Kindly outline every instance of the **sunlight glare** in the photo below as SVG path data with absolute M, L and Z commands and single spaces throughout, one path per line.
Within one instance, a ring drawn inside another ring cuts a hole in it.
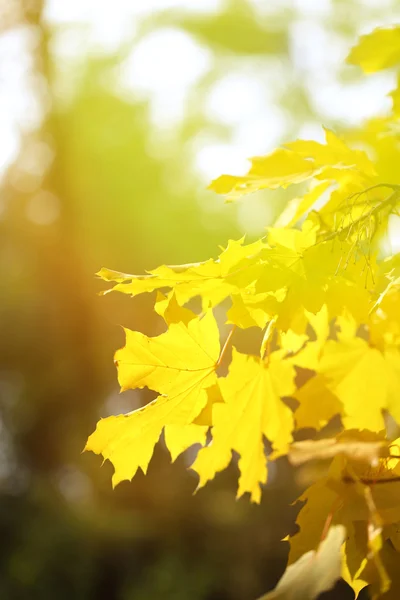
M 120 66 L 118 81 L 121 89 L 143 97 L 149 97 L 153 122 L 162 125 L 169 121 L 179 122 L 182 118 L 188 91 L 211 67 L 212 57 L 211 53 L 199 44 L 188 34 L 176 28 L 164 28 L 150 33 L 136 45 L 124 63 Z

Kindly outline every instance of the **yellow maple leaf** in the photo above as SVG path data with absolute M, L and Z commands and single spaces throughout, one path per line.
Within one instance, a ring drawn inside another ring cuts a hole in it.
M 284 352 L 271 353 L 269 365 L 257 357 L 241 354 L 234 349 L 228 376 L 219 380 L 224 403 L 215 405 L 213 412 L 212 442 L 200 451 L 192 467 L 199 475 L 199 488 L 214 477 L 216 473 L 226 468 L 231 460 L 233 450 L 240 454 L 239 465 L 240 474 L 238 496 L 250 491 L 252 501 L 259 502 L 261 497 L 260 484 L 267 481 L 267 467 L 263 439 L 264 434 L 271 442 L 278 453 L 286 452 L 292 439 L 293 417 L 291 410 L 282 402 L 281 397 L 289 395 L 295 391 L 294 381 L 295 373 L 293 366 L 284 360 Z
M 164 430 L 165 442 L 171 456 L 171 460 L 174 461 L 180 454 L 193 445 L 198 444 L 204 446 L 206 442 L 207 432 L 209 428 L 208 426 L 201 426 L 192 423 L 187 425 L 173 424 L 166 425 Z
M 267 188 L 271 189 L 282 188 L 314 178 L 330 181 L 347 182 L 348 178 L 346 171 L 352 169 L 352 175 L 364 179 L 375 176 L 375 169 L 364 151 L 351 149 L 330 130 L 325 129 L 326 144 L 310 141 L 299 140 L 285 144 L 283 148 L 279 148 L 269 155 L 252 158 L 250 171 L 245 176 L 223 175 L 216 179 L 210 184 L 209 189 L 226 196 L 228 201 L 252 192 Z M 312 195 L 305 202 L 306 207 L 301 209 L 302 213 L 312 207 Z
M 370 517 L 371 508 L 365 499 L 364 488 L 371 487 L 375 511 L 384 524 L 395 522 L 400 512 L 398 505 L 398 497 L 400 485 L 397 479 L 398 460 L 394 469 L 387 468 L 392 445 L 383 435 L 367 431 L 346 430 L 335 438 L 316 440 L 308 440 L 292 444 L 289 453 L 289 459 L 297 464 L 314 459 L 333 459 L 330 465 L 328 474 L 309 487 L 298 500 L 306 502 L 299 512 L 297 522 L 301 530 L 290 539 L 291 543 L 290 562 L 297 559 L 304 552 L 316 547 L 319 537 L 323 532 L 326 519 L 335 520 L 344 524 L 359 520 L 367 522 Z M 373 486 L 373 481 L 393 481 L 389 484 Z
M 393 105 L 393 115 L 397 118 L 399 118 L 400 114 L 400 81 L 398 80 L 396 89 L 392 91 L 389 95 L 391 96 Z
M 143 275 L 136 275 L 121 273 L 103 268 L 96 274 L 107 282 L 116 282 L 115 286 L 101 293 L 105 294 L 113 291 L 117 291 L 133 296 L 147 292 L 168 288 L 175 291 L 175 298 L 179 305 L 183 305 L 189 300 L 198 295 L 202 297 L 204 311 L 210 306 L 215 306 L 233 293 L 237 293 L 254 281 L 260 269 L 259 263 L 262 250 L 266 247 L 262 239 L 244 246 L 244 237 L 237 241 L 229 240 L 226 248 L 222 251 L 217 260 L 209 260 L 202 262 L 179 265 L 163 265 Z
M 382 581 L 376 577 L 373 578 L 373 569 L 374 565 L 369 562 L 361 573 L 360 575 L 362 578 L 369 579 L 371 585 L 369 589 L 369 593 L 372 600 L 398 600 L 399 596 L 400 579 L 399 562 L 399 554 L 393 546 L 388 542 L 386 542 L 380 551 L 379 555 L 388 578 L 387 584 L 391 584 L 389 589 L 382 591 Z
M 205 445 L 207 437 L 207 433 L 212 423 L 212 415 L 213 407 L 218 403 L 222 403 L 223 399 L 217 381 L 214 385 L 206 388 L 207 399 L 207 403 L 192 423 L 184 425 L 178 424 L 166 425 L 164 431 L 166 445 L 171 455 L 172 462 L 185 450 L 195 444 Z
M 337 261 L 331 256 L 331 252 L 325 253 L 326 248 L 324 244 L 315 247 L 316 235 L 316 228 L 309 228 L 303 225 L 303 230 L 276 228 L 269 229 L 269 242 L 272 247 L 264 252 L 265 265 L 255 287 L 257 293 L 269 293 L 284 290 L 285 294 L 278 307 L 277 313 L 278 317 L 277 326 L 284 330 L 288 329 L 299 308 L 303 306 L 309 310 L 317 312 L 322 307 L 324 296 L 324 283 L 327 276 L 335 271 Z
M 333 392 L 329 388 L 327 384 L 327 379 L 321 375 L 316 375 L 308 380 L 305 384 L 296 391 L 294 398 L 300 403 L 295 412 L 296 428 L 314 428 L 318 430 L 324 427 L 334 416 L 343 412 L 343 406 L 341 402 Z
M 340 506 L 340 498 L 337 492 L 326 485 L 330 479 L 326 477 L 317 482 L 312 485 L 299 497 L 299 501 L 305 502 L 297 517 L 296 522 L 299 527 L 299 531 L 290 538 L 290 549 L 288 563 L 291 564 L 299 559 L 303 554 L 317 548 L 322 538 L 325 525 L 329 514 Z
M 146 406 L 127 415 L 113 416 L 100 420 L 95 431 L 89 438 L 85 449 L 102 455 L 113 463 L 115 470 L 113 477 L 114 485 L 125 479 L 131 479 L 140 467 L 145 473 L 155 446 L 164 426 L 174 426 L 167 431 L 167 439 L 173 458 L 188 446 L 196 442 L 204 443 L 206 427 L 192 423 L 208 403 L 207 390 L 216 384 L 215 370 L 219 355 L 219 332 L 211 311 L 202 319 L 194 318 L 186 325 L 182 323 L 171 323 L 167 332 L 152 339 L 138 332 L 126 330 L 126 346 L 116 353 L 119 380 L 122 390 L 147 387 L 164 394 Z
M 398 400 L 400 392 L 400 358 L 396 352 L 385 357 L 379 350 L 370 347 L 365 340 L 356 337 L 337 342 L 331 340 L 326 343 L 323 354 L 318 367 L 318 372 L 327 377 L 327 384 L 331 392 L 335 394 L 343 406 L 343 422 L 346 428 L 353 429 L 368 429 L 372 431 L 381 431 L 385 426 L 381 410 L 388 409 L 396 420 L 400 421 L 400 406 Z
M 375 290 L 378 292 L 377 299 L 370 310 L 369 324 L 369 328 L 371 343 L 382 351 L 391 347 L 395 348 L 399 347 L 400 341 L 400 314 L 399 310 L 400 296 L 400 282 L 399 271 L 396 276 L 385 278 L 385 287 Z
M 359 65 L 365 73 L 373 73 L 396 65 L 400 63 L 400 26 L 385 28 L 378 28 L 366 35 L 361 36 L 358 42 L 352 49 L 347 59 L 348 63 Z
M 278 217 L 274 224 L 275 227 L 287 227 L 295 225 L 298 221 L 301 218 L 308 212 L 331 185 L 331 181 L 323 181 L 315 185 L 305 194 L 301 197 L 293 198 Z
M 210 310 L 203 319 L 193 319 L 186 325 L 181 322 L 170 324 L 168 331 L 156 337 L 149 337 L 139 332 L 125 329 L 126 345 L 115 353 L 115 361 L 118 371 L 118 379 L 122 391 L 129 389 L 142 388 L 146 386 L 153 390 L 166 395 L 180 393 L 213 375 L 220 349 L 218 327 Z
M 329 318 L 327 306 L 323 305 L 321 309 L 318 313 L 314 314 L 304 310 L 304 316 L 313 329 L 315 334 L 316 339 L 313 341 L 307 333 L 298 333 L 290 329 L 286 332 L 281 332 L 280 337 L 280 347 L 295 354 L 290 359 L 293 364 L 299 367 L 312 370 L 316 370 L 319 363 L 321 353 L 325 343 L 329 335 Z
M 361 174 L 365 177 L 374 177 L 376 173 L 375 168 L 365 152 L 361 150 L 350 148 L 345 141 L 341 139 L 331 130 L 324 128 L 325 133 L 326 145 L 312 140 L 299 140 L 286 144 L 285 147 L 295 152 L 301 156 L 312 160 L 315 166 L 322 168 L 322 173 L 317 175 L 318 178 L 339 181 L 343 173 L 346 181 L 347 179 L 346 169 L 355 169 L 352 172 L 352 177 L 357 177 L 357 174 Z
M 305 221 L 302 231 L 282 228 L 270 228 L 268 240 L 272 247 L 264 250 L 263 257 L 265 263 L 255 284 L 256 294 L 284 292 L 282 298 L 276 308 L 277 328 L 285 331 L 290 328 L 299 311 L 317 314 L 326 303 L 330 319 L 341 313 L 346 305 L 360 323 L 361 318 L 368 315 L 370 297 L 364 285 L 360 287 L 360 279 L 364 283 L 366 278 L 361 275 L 366 265 L 361 258 L 348 264 L 349 259 L 352 255 L 352 245 L 346 242 L 337 245 L 334 239 L 317 242 L 317 229 L 312 223 Z M 268 316 L 272 318 L 273 307 L 270 302 Z M 371 258 L 371 269 L 374 264 Z
M 273 189 L 280 187 L 284 188 L 294 183 L 299 183 L 311 178 L 316 172 L 312 163 L 293 152 L 284 148 L 280 148 L 270 154 L 262 157 L 254 157 L 250 159 L 251 167 L 247 175 L 243 176 L 223 175 L 214 180 L 209 186 L 210 189 L 220 194 L 226 195 L 228 200 L 232 200 L 245 194 L 266 188 Z
M 360 591 L 368 585 L 369 581 L 362 578 L 362 573 L 367 565 L 368 545 L 367 525 L 365 521 L 356 521 L 347 524 L 347 537 L 345 542 L 342 546 L 342 567 L 341 576 L 352 588 L 355 594 L 355 600 L 358 598 Z
M 234 294 L 232 297 L 232 306 L 227 312 L 227 323 L 234 324 L 243 329 L 251 327 L 258 327 L 262 329 L 265 327 L 266 323 L 279 313 L 279 303 L 283 301 L 286 295 L 286 290 L 282 288 L 274 292 L 270 292 L 257 294 L 251 289 L 244 290 L 241 294 Z
M 172 323 L 182 323 L 186 325 L 194 318 L 196 317 L 195 313 L 178 304 L 174 290 L 173 290 L 166 296 L 159 291 L 157 291 L 156 301 L 154 308 L 155 312 L 161 316 L 169 326 Z
M 295 463 L 313 456 L 327 459 L 329 454 L 337 453 L 330 466 L 329 474 L 310 486 L 299 499 L 306 502 L 299 513 L 296 521 L 300 528 L 299 532 L 290 538 L 289 564 L 294 561 L 305 552 L 315 549 L 325 534 L 327 526 L 331 523 L 339 523 L 346 526 L 347 534 L 346 542 L 342 548 L 342 575 L 353 588 L 357 596 L 360 590 L 367 585 L 377 582 L 381 594 L 389 588 L 390 582 L 385 565 L 380 554 L 385 540 L 391 531 L 387 527 L 383 532 L 382 525 L 396 523 L 400 515 L 399 504 L 399 485 L 396 470 L 387 468 L 387 456 L 390 446 L 389 442 L 381 436 L 370 432 L 346 431 L 335 440 L 308 441 L 299 445 Z

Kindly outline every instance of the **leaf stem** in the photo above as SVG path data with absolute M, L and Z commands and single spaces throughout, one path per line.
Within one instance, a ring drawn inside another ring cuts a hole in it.
M 326 538 L 334 516 L 337 511 L 341 506 L 343 502 L 343 500 L 338 496 L 333 503 L 330 511 L 328 515 L 327 516 L 321 535 L 320 540 L 320 544 Z
M 214 368 L 218 368 L 220 365 L 226 352 L 228 346 L 235 331 L 237 327 L 238 326 L 234 325 L 229 333 L 227 337 L 220 353 L 220 355 L 217 362 Z

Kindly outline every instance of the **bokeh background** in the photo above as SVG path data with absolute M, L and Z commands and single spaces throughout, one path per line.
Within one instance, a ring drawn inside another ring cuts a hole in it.
M 238 204 L 228 204 L 205 188 L 210 179 L 224 172 L 241 173 L 247 169 L 246 157 L 270 151 L 280 143 L 300 136 L 322 140 L 321 123 L 333 128 L 353 127 L 376 113 L 384 114 L 391 106 L 386 95 L 394 86 L 395 74 L 386 72 L 367 79 L 355 68 L 343 65 L 346 53 L 361 32 L 400 20 L 400 1 L 396 0 L 115 0 L 0 0 L 0 596 L 5 599 L 116 600 L 251 600 L 275 585 L 284 568 L 288 544 L 279 541 L 293 529 L 297 508 L 290 505 L 299 492 L 284 462 L 272 473 L 260 506 L 251 505 L 247 498 L 235 501 L 237 471 L 235 464 L 195 496 L 196 476 L 187 469 L 192 458 L 190 451 L 171 465 L 161 440 L 146 478 L 141 475 L 111 491 L 111 466 L 94 455 L 80 453 L 99 417 L 131 410 L 151 398 L 147 392 L 119 393 L 112 356 L 123 341 L 120 323 L 154 336 L 162 330 L 148 294 L 133 300 L 119 295 L 98 296 L 103 284 L 93 275 L 102 267 L 138 273 L 163 263 L 193 262 L 215 256 L 228 238 L 261 236 L 288 199 L 284 191 L 258 193 Z M 325 597 L 352 598 L 344 584 Z

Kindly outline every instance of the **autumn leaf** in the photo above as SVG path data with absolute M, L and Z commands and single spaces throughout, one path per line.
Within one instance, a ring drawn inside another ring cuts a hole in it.
M 295 417 L 297 428 L 312 428 L 319 430 L 325 426 L 334 416 L 343 412 L 343 405 L 337 396 L 329 389 L 326 378 L 320 374 L 312 377 L 301 387 L 295 392 L 294 397 L 299 403 L 295 411 Z
M 398 596 L 400 584 L 399 561 L 399 554 L 389 541 L 382 546 L 382 548 L 379 554 L 390 581 L 390 588 L 384 591 L 382 589 L 381 581 L 375 577 L 371 584 L 369 589 L 371 600 L 397 600 L 399 596 Z M 367 564 L 359 576 L 372 579 L 371 575 L 372 569 L 371 565 Z
M 368 563 L 368 542 L 367 523 L 364 521 L 356 521 L 347 524 L 347 535 L 346 540 L 341 549 L 342 553 L 342 567 L 341 576 L 353 590 L 355 595 L 355 599 L 357 599 L 362 589 L 369 585 L 371 579 L 374 575 L 365 578 L 364 580 L 362 574 Z
M 182 265 L 163 265 L 143 275 L 134 275 L 122 273 L 103 268 L 96 275 L 108 282 L 116 282 L 115 286 L 101 293 L 105 294 L 111 291 L 116 291 L 133 296 L 147 292 L 169 288 L 175 291 L 175 297 L 179 305 L 183 305 L 192 298 L 198 295 L 202 296 L 204 309 L 219 304 L 227 297 L 252 283 L 260 269 L 260 256 L 265 246 L 264 242 L 260 240 L 250 244 L 244 245 L 244 238 L 238 241 L 229 240 L 227 247 L 222 251 L 217 260 L 210 259 L 206 261 Z
M 378 28 L 366 35 L 361 36 L 358 42 L 352 49 L 347 59 L 348 63 L 359 65 L 365 73 L 373 73 L 400 64 L 400 26 L 386 28 Z
M 238 456 L 238 498 L 247 492 L 254 503 L 261 501 L 261 489 L 268 479 L 268 463 L 285 454 L 299 483 L 313 482 L 298 498 L 303 504 L 297 516 L 298 532 L 290 538 L 289 566 L 277 588 L 263 599 L 308 600 L 329 589 L 341 574 L 357 595 L 368 584 L 373 598 L 397 598 L 399 589 L 398 564 L 400 509 L 400 446 L 397 429 L 400 425 L 400 255 L 388 247 L 387 234 L 400 209 L 400 177 L 398 173 L 400 93 L 398 88 L 392 94 L 394 112 L 338 134 L 325 128 L 325 142 L 295 139 L 265 156 L 253 157 L 247 175 L 222 175 L 211 183 L 210 188 L 232 200 L 258 190 L 296 187 L 289 202 L 262 239 L 251 242 L 229 240 L 217 258 L 179 265 L 163 265 L 140 276 L 103 269 L 98 275 L 115 290 L 132 296 L 156 291 L 154 310 L 168 327 L 166 332 L 154 338 L 126 329 L 126 344 L 115 356 L 121 390 L 148 388 L 157 396 L 152 402 L 133 412 L 100 420 L 86 447 L 114 463 L 113 485 L 147 469 L 161 432 L 173 461 L 189 447 L 198 446 L 193 465 L 201 487 L 229 465 L 233 456 Z M 400 26 L 393 26 L 362 36 L 347 59 L 369 73 L 400 65 Z M 231 353 L 226 352 L 238 327 L 239 343 L 258 355 L 244 354 L 234 347 L 227 376 L 220 376 Z M 218 328 L 211 310 L 218 305 L 218 321 L 234 325 L 220 353 Z M 196 297 L 201 301 L 200 316 L 188 309 L 187 303 Z M 267 456 L 265 440 L 271 444 L 272 452 Z M 316 430 L 321 439 L 313 439 Z
M 318 460 L 331 459 L 335 456 L 341 454 L 354 461 L 360 461 L 375 466 L 378 462 L 380 458 L 389 457 L 389 448 L 387 443 L 383 440 L 373 441 L 351 440 L 339 440 L 335 438 L 327 438 L 316 440 L 309 440 L 293 443 L 290 448 L 288 455 L 289 461 L 295 466 L 300 465 L 311 460 Z
M 228 200 L 233 200 L 246 194 L 266 188 L 270 189 L 283 188 L 315 178 L 331 182 L 335 181 L 340 182 L 347 181 L 346 172 L 343 179 L 343 172 L 350 169 L 363 179 L 375 176 L 375 170 L 364 151 L 351 149 L 331 131 L 325 129 L 326 145 L 318 142 L 298 140 L 287 144 L 267 156 L 255 157 L 251 159 L 251 168 L 245 176 L 222 175 L 210 184 L 209 189 L 226 196 Z M 286 224 L 290 224 L 312 206 L 312 200 L 316 200 L 319 196 L 310 195 L 299 210 L 299 214 L 295 214 Z
M 339 399 L 343 407 L 343 423 L 347 429 L 368 429 L 372 431 L 381 431 L 385 428 L 382 412 L 385 408 L 400 422 L 400 406 L 398 400 L 400 392 L 400 358 L 397 352 L 392 355 L 383 355 L 379 350 L 370 347 L 366 341 L 357 337 L 348 340 L 336 342 L 331 340 L 326 343 L 323 354 L 318 367 L 318 372 L 326 377 L 329 390 Z
M 322 593 L 331 589 L 340 577 L 341 573 L 341 547 L 345 539 L 346 529 L 342 526 L 338 525 L 330 528 L 326 537 L 320 544 L 317 550 L 308 552 L 288 567 L 275 590 L 263 596 L 258 600 L 314 600 Z
M 315 185 L 305 194 L 303 196 L 297 197 L 291 200 L 275 222 L 274 227 L 289 227 L 295 225 L 314 205 L 331 185 L 331 181 L 324 181 Z
M 346 169 L 355 169 L 351 176 L 356 178 L 358 174 L 368 177 L 374 177 L 376 173 L 375 168 L 365 152 L 362 150 L 350 148 L 345 141 L 341 139 L 330 129 L 324 128 L 326 144 L 313 141 L 298 140 L 284 145 L 299 155 L 313 161 L 315 165 L 323 169 L 322 173 L 317 177 L 321 179 L 331 179 L 340 183 L 343 174 L 347 180 Z
M 292 439 L 293 417 L 291 410 L 282 402 L 281 397 L 289 395 L 294 391 L 294 369 L 288 362 L 283 360 L 284 353 L 272 353 L 268 365 L 257 357 L 245 355 L 234 350 L 228 376 L 219 380 L 222 395 L 225 402 L 214 407 L 213 414 L 212 442 L 200 451 L 192 467 L 199 475 L 199 488 L 214 477 L 216 473 L 227 467 L 231 460 L 233 450 L 240 454 L 239 464 L 240 476 L 239 480 L 238 497 L 249 491 L 253 502 L 259 502 L 261 497 L 260 484 L 265 483 L 267 479 L 267 466 L 263 438 L 264 434 L 271 442 L 278 453 L 286 452 Z
M 400 114 L 400 82 L 398 79 L 397 84 L 397 86 L 395 90 L 389 94 L 392 100 L 393 108 L 393 113 L 394 117 L 399 118 Z
M 177 301 L 174 290 L 173 290 L 166 296 L 158 291 L 154 308 L 155 312 L 161 316 L 169 326 L 172 322 L 176 324 L 182 323 L 186 326 L 196 316 L 193 312 L 184 307 L 180 306 Z
M 329 316 L 327 306 L 323 305 L 320 311 L 315 314 L 304 310 L 304 316 L 306 321 L 312 328 L 315 335 L 315 339 L 311 339 L 308 333 L 297 333 L 291 329 L 286 332 L 281 332 L 280 337 L 280 347 L 295 354 L 290 359 L 292 363 L 298 367 L 313 370 L 317 369 L 323 349 L 330 332 Z
M 190 447 L 196 444 L 205 445 L 207 437 L 208 426 L 201 426 L 193 423 L 184 425 L 176 424 L 171 424 L 165 425 L 164 433 L 165 437 L 165 442 L 171 456 L 171 460 L 175 461 L 180 454 Z
M 167 332 L 155 338 L 150 338 L 138 332 L 126 330 L 126 346 L 116 353 L 115 359 L 118 369 L 118 377 L 122 390 L 148 387 L 163 395 L 148 405 L 129 414 L 109 417 L 100 421 L 95 431 L 89 438 L 85 449 L 102 455 L 113 463 L 115 470 L 113 477 L 114 485 L 125 479 L 131 479 L 139 467 L 146 472 L 152 453 L 163 428 L 167 428 L 166 441 L 174 459 L 181 451 L 196 442 L 204 443 L 207 427 L 192 423 L 208 403 L 207 389 L 216 384 L 215 370 L 219 355 L 219 332 L 213 316 L 210 311 L 203 319 L 193 319 L 186 325 L 182 323 L 171 323 Z
M 296 519 L 300 529 L 290 540 L 290 547 L 289 563 L 295 561 L 301 554 L 317 547 L 318 541 L 324 533 L 328 523 L 344 524 L 348 532 L 346 543 L 343 548 L 342 575 L 353 588 L 356 594 L 367 584 L 377 583 L 380 593 L 385 593 L 390 583 L 388 573 L 381 555 L 381 551 L 389 534 L 387 526 L 396 523 L 400 516 L 399 506 L 400 488 L 398 473 L 398 465 L 399 461 L 387 458 L 391 445 L 383 436 L 369 432 L 345 431 L 333 442 L 321 441 L 314 442 L 314 449 L 309 441 L 298 449 L 298 456 L 308 459 L 314 450 L 315 457 L 326 457 L 332 451 L 334 455 L 328 474 L 309 487 L 299 499 L 305 502 Z
M 370 297 L 365 285 L 360 288 L 360 280 L 365 281 L 362 274 L 365 264 L 361 259 L 352 261 L 351 265 L 346 263 L 351 255 L 351 245 L 344 242 L 339 245 L 333 240 L 317 241 L 318 228 L 306 220 L 301 231 L 293 229 L 275 228 L 269 229 L 268 241 L 271 247 L 263 251 L 265 265 L 255 284 L 256 294 L 273 294 L 281 301 L 276 306 L 277 328 L 286 332 L 300 312 L 318 313 L 326 303 L 330 320 L 343 311 L 346 305 L 359 322 L 369 314 Z M 273 315 L 274 304 L 270 298 L 266 311 L 270 319 Z
M 300 183 L 310 178 L 317 173 L 312 163 L 293 152 L 284 148 L 280 148 L 271 154 L 264 157 L 254 157 L 250 159 L 251 167 L 247 175 L 243 176 L 223 175 L 212 182 L 208 188 L 220 194 L 226 195 L 228 199 L 232 200 L 245 194 L 266 188 L 273 189 L 280 187 L 284 188 L 295 183 Z
M 279 311 L 280 304 L 284 299 L 286 295 L 286 289 L 282 288 L 274 292 L 260 293 L 258 294 L 251 290 L 245 290 L 240 294 L 236 294 L 232 295 L 232 306 L 227 312 L 227 323 L 236 325 L 243 329 L 254 327 L 264 328 L 267 322 L 274 320 Z
M 324 477 L 309 487 L 304 492 L 298 499 L 299 502 L 303 502 L 304 504 L 297 516 L 296 522 L 299 527 L 299 531 L 289 538 L 290 544 L 290 548 L 288 564 L 292 564 L 296 561 L 303 555 L 311 550 L 316 550 L 323 536 L 324 530 L 329 514 L 338 509 L 341 504 L 340 496 L 336 491 L 327 485 L 329 481 L 329 477 Z

